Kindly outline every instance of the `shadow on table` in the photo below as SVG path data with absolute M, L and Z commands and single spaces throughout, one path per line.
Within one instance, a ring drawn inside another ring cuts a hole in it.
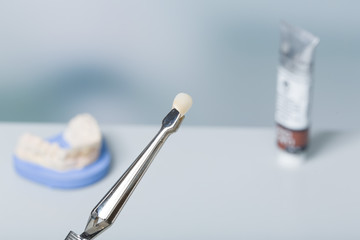
M 343 131 L 317 131 L 311 136 L 310 141 L 309 147 L 307 155 L 307 160 L 311 161 L 316 157 L 329 150 L 337 148 L 341 148 L 359 136 L 350 131 L 345 132 Z

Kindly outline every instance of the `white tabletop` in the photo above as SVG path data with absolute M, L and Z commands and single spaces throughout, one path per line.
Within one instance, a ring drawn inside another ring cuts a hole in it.
M 307 162 L 295 169 L 288 169 L 278 164 L 278 154 L 274 141 L 274 131 L 270 128 L 244 128 L 188 127 L 185 121 L 178 131 L 170 137 L 156 158 L 112 227 L 99 236 L 98 239 L 252 239 L 281 240 L 360 239 L 360 153 L 360 132 L 339 132 L 325 131 L 313 133 L 312 144 Z M 64 239 L 70 230 L 80 234 L 84 228 L 91 210 L 147 144 L 158 130 L 159 126 L 106 126 L 102 127 L 113 156 L 112 170 L 104 179 L 97 183 L 81 189 L 69 190 L 52 189 L 29 181 L 16 174 L 13 168 L 11 156 L 19 136 L 26 131 L 45 137 L 50 136 L 64 129 L 65 125 L 1 123 L 0 128 L 0 174 L 1 205 L 0 236 L 4 239 L 20 239 L 26 237 L 33 239 Z

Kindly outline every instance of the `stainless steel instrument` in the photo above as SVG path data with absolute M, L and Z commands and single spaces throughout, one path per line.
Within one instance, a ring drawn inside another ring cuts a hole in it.
M 161 129 L 141 153 L 127 170 L 113 186 L 91 212 L 89 219 L 84 232 L 79 235 L 71 231 L 64 240 L 89 240 L 95 238 L 113 224 L 117 217 L 149 166 L 169 135 L 177 130 L 184 118 L 175 107 L 166 115 L 167 116 L 163 119 Z

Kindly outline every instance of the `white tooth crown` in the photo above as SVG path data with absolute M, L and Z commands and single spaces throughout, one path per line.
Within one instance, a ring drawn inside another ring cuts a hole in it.
M 65 141 L 69 144 L 70 148 L 61 148 L 57 142 L 50 143 L 37 136 L 27 133 L 21 136 L 16 148 L 15 153 L 19 158 L 57 171 L 64 171 L 74 169 L 80 169 L 93 162 L 98 158 L 101 148 L 102 139 L 101 132 L 96 120 L 90 114 L 82 114 L 71 119 L 63 135 Z

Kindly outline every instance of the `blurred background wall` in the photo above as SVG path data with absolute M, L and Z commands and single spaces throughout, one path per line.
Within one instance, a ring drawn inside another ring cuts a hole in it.
M 177 0 L 173 1 L 106 1 L 84 0 L 61 1 L 33 0 L 0 1 L 0 121 L 66 122 L 77 113 L 90 112 L 102 123 L 158 124 L 170 108 L 174 96 L 183 90 L 193 96 L 194 104 L 186 120 L 189 125 L 256 126 L 273 126 L 275 97 L 276 69 L 278 61 L 279 31 L 279 21 L 283 20 L 306 29 L 320 37 L 321 41 L 316 53 L 314 103 L 312 107 L 313 128 L 358 129 L 360 121 L 360 44 L 360 2 L 347 0 L 310 0 L 294 1 L 282 0 L 262 1 L 258 0 L 218 1 Z

